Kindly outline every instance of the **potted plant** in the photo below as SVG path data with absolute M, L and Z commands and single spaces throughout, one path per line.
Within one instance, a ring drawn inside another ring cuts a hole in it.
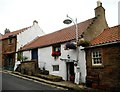
M 72 42 L 67 42 L 65 45 L 65 50 L 72 49 L 76 49 L 76 44 Z
M 77 45 L 80 46 L 86 47 L 90 45 L 90 42 L 86 40 L 83 38 L 82 38 L 78 41 Z
M 59 51 L 56 51 L 52 52 L 52 54 L 53 58 L 55 56 L 61 56 L 61 53 Z

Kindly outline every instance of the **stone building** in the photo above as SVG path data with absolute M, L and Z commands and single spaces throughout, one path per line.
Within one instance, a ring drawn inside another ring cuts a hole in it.
M 91 41 L 91 46 L 85 49 L 86 53 L 87 75 L 86 79 L 87 81 L 87 86 L 91 86 L 91 87 L 104 89 L 111 88 L 111 90 L 117 88 L 117 89 L 120 88 L 120 25 L 105 29 L 104 30 L 101 34 Z

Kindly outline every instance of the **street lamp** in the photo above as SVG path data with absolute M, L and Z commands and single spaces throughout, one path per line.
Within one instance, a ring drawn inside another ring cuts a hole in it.
M 67 19 L 66 19 L 62 22 L 65 24 L 71 24 L 73 22 L 75 26 L 76 34 L 76 47 L 77 47 L 78 39 L 78 29 L 77 22 L 77 18 L 74 20 L 70 17 L 67 15 Z M 78 63 L 78 56 L 79 52 L 78 47 L 77 50 L 77 55 L 76 60 Z
M 67 15 L 67 18 L 69 19 L 66 19 L 62 22 L 65 24 L 71 24 L 73 22 L 75 26 L 76 34 L 76 45 L 77 47 L 78 37 L 78 29 L 77 22 L 77 18 L 74 20 L 70 17 Z
M 73 65 L 76 65 L 76 69 L 75 78 L 75 83 L 78 84 L 79 84 L 81 79 L 79 66 L 77 65 L 78 63 L 78 57 L 79 53 L 78 44 L 78 29 L 77 22 L 77 18 L 74 20 L 70 17 L 67 15 L 67 19 L 62 22 L 65 24 L 71 24 L 73 22 L 75 26 L 76 34 L 76 63 Z

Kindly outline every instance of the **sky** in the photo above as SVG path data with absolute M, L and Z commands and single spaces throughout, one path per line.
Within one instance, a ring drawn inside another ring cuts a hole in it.
M 69 26 L 73 24 L 67 25 L 63 24 L 63 21 L 64 19 L 65 21 L 67 13 L 74 21 L 77 18 L 78 23 L 94 17 L 95 16 L 94 11 L 94 10 L 97 6 L 97 0 L 0 0 L 0 33 L 4 34 L 5 27 L 6 28 L 10 29 L 10 31 L 15 31 L 33 25 L 33 21 L 36 20 L 37 20 L 40 27 L 46 34 L 49 33 L 62 29 Z M 100 0 L 102 3 L 102 5 L 105 9 L 106 14 L 106 18 L 107 22 L 110 27 L 117 25 L 118 25 L 118 3 L 120 0 Z

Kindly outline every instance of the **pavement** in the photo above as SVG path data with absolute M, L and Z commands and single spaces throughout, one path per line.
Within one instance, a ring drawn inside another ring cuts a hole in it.
M 99 91 L 96 89 L 89 88 L 87 87 L 83 84 L 79 84 L 79 85 L 71 82 L 69 81 L 65 81 L 55 82 L 47 80 L 33 76 L 31 76 L 19 73 L 20 72 L 14 72 L 16 71 L 12 72 L 14 71 L 3 70 L 4 73 L 8 73 L 18 77 L 22 76 L 20 77 L 24 78 L 22 77 L 27 78 L 28 78 L 33 80 L 45 83 L 56 86 L 65 88 L 69 90 L 78 90 L 86 92 L 87 90 L 87 92 L 91 92 L 96 91 L 94 92 L 98 91 L 97 92 Z

